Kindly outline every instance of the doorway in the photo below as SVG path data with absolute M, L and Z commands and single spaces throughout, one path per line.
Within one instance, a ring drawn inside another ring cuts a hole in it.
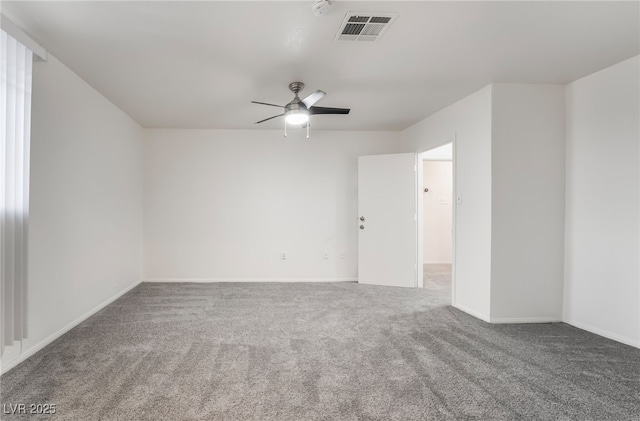
M 444 145 L 425 151 L 418 155 L 418 259 L 422 270 L 418 280 L 418 285 L 428 290 L 448 304 L 453 303 L 454 287 L 454 213 L 454 142 L 450 141 Z

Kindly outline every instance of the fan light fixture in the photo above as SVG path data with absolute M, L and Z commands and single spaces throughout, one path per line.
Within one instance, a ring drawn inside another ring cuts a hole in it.
M 300 110 L 292 110 L 285 114 L 285 118 L 286 122 L 290 124 L 304 124 L 308 122 L 309 118 L 309 114 L 307 110 L 298 109 Z
M 256 122 L 255 124 L 259 124 L 276 118 L 284 116 L 284 136 L 287 137 L 287 124 L 300 125 L 307 130 L 307 138 L 309 138 L 309 123 L 310 115 L 323 114 L 349 114 L 350 109 L 344 108 L 318 107 L 314 105 L 327 94 L 324 91 L 318 90 L 312 93 L 304 99 L 300 99 L 298 94 L 304 87 L 304 83 L 300 82 L 293 82 L 289 84 L 289 88 L 294 94 L 294 99 L 284 106 L 270 103 L 255 101 L 251 101 L 252 103 L 275 107 L 284 109 L 282 114 L 275 115 Z

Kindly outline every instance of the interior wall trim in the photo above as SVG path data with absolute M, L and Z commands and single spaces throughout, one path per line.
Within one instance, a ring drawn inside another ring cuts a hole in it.
M 470 314 L 470 315 L 486 322 L 490 322 L 490 316 L 486 315 L 471 309 L 458 303 L 453 303 L 452 306 L 466 313 Z
M 15 359 L 3 364 L 0 368 L 0 375 L 6 373 L 45 347 L 87 319 L 137 286 L 143 281 L 138 280 L 121 291 L 112 297 L 104 301 L 68 324 L 56 332 L 22 353 Z
M 226 282 L 230 283 L 239 282 L 296 282 L 300 283 L 301 282 L 357 282 L 357 278 L 149 278 L 142 281 L 146 283 L 222 283 Z
M 635 339 L 622 335 L 612 332 L 608 330 L 595 327 L 587 323 L 565 318 L 563 322 L 568 324 L 572 326 L 595 334 L 636 348 L 640 348 L 640 339 Z
M 513 318 L 491 317 L 489 322 L 496 324 L 510 324 L 545 323 L 557 323 L 562 322 L 561 318 L 556 316 L 538 316 L 534 317 L 517 317 Z

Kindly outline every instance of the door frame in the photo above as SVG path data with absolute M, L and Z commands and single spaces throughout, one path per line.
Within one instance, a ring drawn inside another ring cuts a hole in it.
M 416 261 L 420 264 L 417 264 L 416 279 L 415 285 L 419 288 L 424 287 L 423 278 L 424 275 L 423 270 L 424 240 L 424 178 L 423 174 L 424 166 L 424 161 L 423 157 L 425 153 L 451 142 L 452 146 L 452 251 L 452 260 L 451 264 L 452 268 L 451 279 L 451 303 L 456 303 L 456 229 L 457 207 L 457 185 L 456 181 L 457 165 L 457 151 L 456 132 L 450 138 L 439 144 L 417 153 L 416 166 L 416 188 L 416 210 L 417 221 L 416 226 L 417 252 Z

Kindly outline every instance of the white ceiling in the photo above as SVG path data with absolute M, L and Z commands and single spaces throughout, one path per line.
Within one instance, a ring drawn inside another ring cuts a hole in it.
M 252 123 L 280 112 L 275 108 L 251 104 L 251 100 L 285 104 L 293 98 L 286 85 L 299 80 L 307 85 L 301 96 L 320 88 L 328 93 L 318 106 L 351 107 L 351 116 L 315 116 L 311 123 L 315 129 L 350 130 L 401 130 L 492 82 L 565 84 L 640 53 L 639 2 L 531 2 L 335 1 L 328 15 L 316 18 L 311 11 L 311 0 L 299 1 L 100 2 L 90 1 L 3 2 L 1 11 L 79 75 L 144 127 L 207 128 L 281 128 L 281 118 L 257 126 Z M 333 41 L 335 35 L 347 11 L 390 12 L 399 16 L 377 43 Z

